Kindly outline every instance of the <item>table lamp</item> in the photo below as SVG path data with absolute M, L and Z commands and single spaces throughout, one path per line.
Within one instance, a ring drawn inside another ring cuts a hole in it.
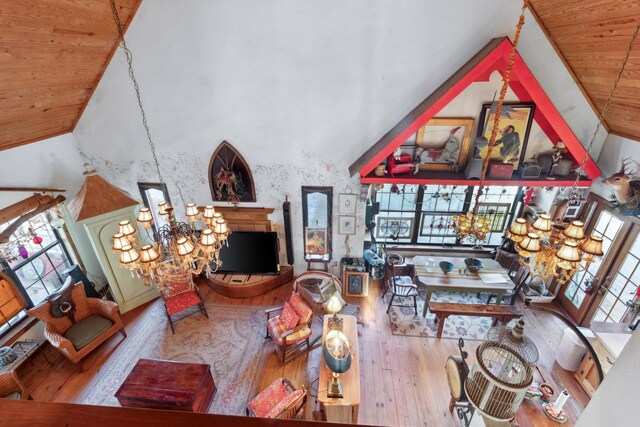
M 331 330 L 327 333 L 323 351 L 323 357 L 327 366 L 333 373 L 332 378 L 328 381 L 327 390 L 327 397 L 334 398 L 343 398 L 344 394 L 344 390 L 343 383 L 339 380 L 339 375 L 348 371 L 352 362 L 351 345 L 348 339 L 344 333 L 338 330 Z
M 338 296 L 334 293 L 324 305 L 324 309 L 329 313 L 334 315 L 328 321 L 328 326 L 330 330 L 342 330 L 343 326 L 343 321 L 336 314 L 341 311 L 343 307 L 343 305 Z

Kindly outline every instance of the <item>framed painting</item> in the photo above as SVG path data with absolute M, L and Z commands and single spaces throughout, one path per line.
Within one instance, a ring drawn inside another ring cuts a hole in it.
M 345 215 L 356 215 L 357 195 L 355 194 L 340 193 L 338 199 L 339 206 L 338 207 L 338 213 Z
M 369 276 L 369 272 L 361 272 L 347 271 L 343 273 L 343 282 L 345 295 L 349 296 L 366 297 L 368 294 Z
M 319 228 L 305 227 L 305 254 L 318 254 L 323 255 L 327 253 L 327 228 Z
M 338 233 L 342 235 L 354 235 L 356 232 L 356 216 L 339 216 Z
M 449 170 L 458 171 L 464 168 L 468 155 L 471 143 L 471 133 L 474 122 L 474 118 L 433 118 L 416 132 L 416 146 L 415 157 L 421 170 Z
M 522 159 L 526 150 L 527 143 L 531 129 L 536 104 L 504 103 L 500 121 L 500 128 L 496 137 L 496 142 L 493 150 L 491 154 L 491 158 L 504 163 L 509 163 L 514 165 L 514 171 L 520 167 Z M 478 129 L 478 136 L 483 136 L 489 140 L 492 132 L 495 118 L 495 112 L 491 108 L 493 104 L 483 104 Z M 480 150 L 480 157 L 485 158 L 488 150 L 486 146 Z

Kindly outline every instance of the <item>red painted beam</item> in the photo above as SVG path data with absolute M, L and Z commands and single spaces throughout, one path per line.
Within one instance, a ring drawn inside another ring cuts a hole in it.
M 403 184 L 426 185 L 446 185 L 475 186 L 479 186 L 479 180 L 468 180 L 463 177 L 456 179 L 449 178 L 445 179 L 435 177 L 431 178 L 423 178 L 411 175 L 393 178 L 387 177 L 367 176 L 360 179 L 361 184 Z M 574 180 L 566 178 L 551 180 L 530 180 L 518 179 L 515 176 L 512 180 L 489 179 L 485 179 L 485 185 L 490 186 L 507 186 L 530 187 L 570 187 L 574 184 Z M 580 180 L 577 187 L 590 187 L 592 184 L 592 180 Z

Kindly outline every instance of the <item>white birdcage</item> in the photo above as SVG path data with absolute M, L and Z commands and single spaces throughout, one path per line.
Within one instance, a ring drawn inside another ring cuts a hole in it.
M 465 389 L 469 400 L 485 418 L 497 421 L 507 421 L 514 417 L 525 395 L 527 389 L 533 381 L 533 371 L 538 358 L 538 351 L 534 343 L 524 335 L 524 323 L 521 318 L 512 329 L 505 326 L 494 327 L 489 330 L 483 342 L 476 350 L 476 358 L 477 362 L 472 368 L 465 382 Z

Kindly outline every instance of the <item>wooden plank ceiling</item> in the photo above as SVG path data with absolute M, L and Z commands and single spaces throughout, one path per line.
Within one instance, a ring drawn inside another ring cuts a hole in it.
M 640 17 L 640 0 L 530 0 L 532 12 L 571 72 L 598 115 L 601 113 Z M 636 41 L 605 118 L 605 124 L 610 133 L 640 141 L 640 36 Z
M 116 48 L 117 32 L 112 16 L 109 0 L 0 0 L 0 151 L 71 131 L 75 126 Z M 127 26 L 142 0 L 117 0 L 121 20 Z

